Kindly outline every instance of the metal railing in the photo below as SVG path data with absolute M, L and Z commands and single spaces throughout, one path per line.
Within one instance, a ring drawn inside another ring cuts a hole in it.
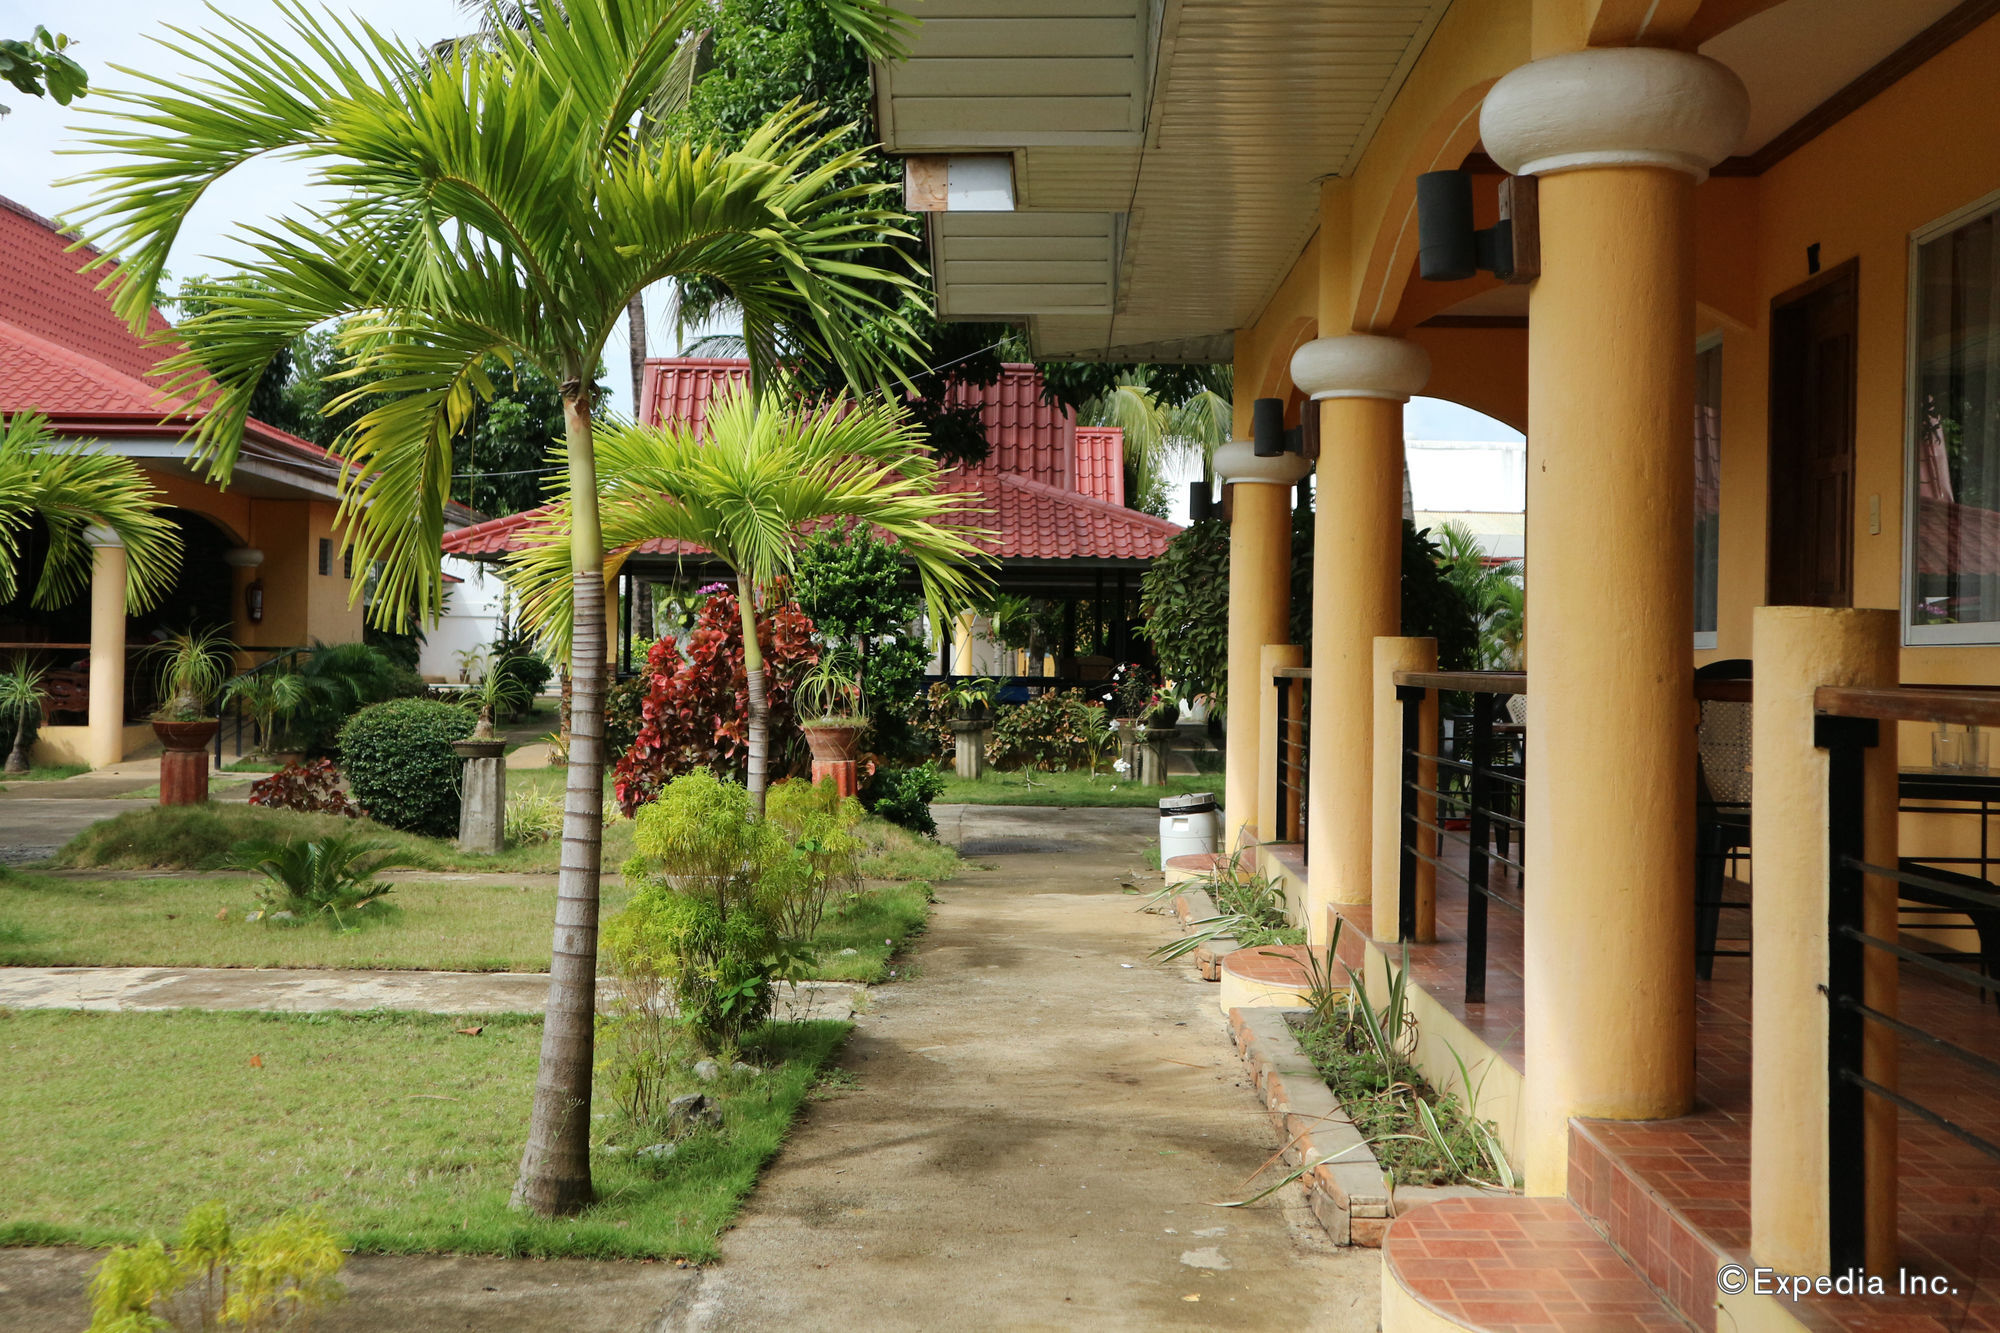
M 1276 723 L 1272 754 L 1275 769 L 1277 826 L 1272 841 L 1299 844 L 1302 854 L 1306 849 L 1309 802 L 1309 773 L 1311 682 L 1311 667 L 1275 668 L 1273 682 L 1276 695 Z
M 1981 1001 L 1997 985 L 1983 947 L 1974 967 L 1965 966 L 1963 953 L 1940 954 L 1909 947 L 1893 932 L 1887 937 L 1869 932 L 1867 880 L 1894 884 L 1898 915 L 1927 911 L 2000 927 L 2000 889 L 1984 879 L 1900 857 L 1894 867 L 1869 863 L 1864 842 L 1866 751 L 1895 737 L 1882 723 L 1951 721 L 1983 726 L 2000 725 L 2000 691 L 1822 687 L 1816 693 L 1815 745 L 1828 753 L 1828 960 L 1829 1186 L 1831 1263 L 1837 1270 L 1865 1263 L 1870 1189 L 1867 1167 L 1867 1100 L 1872 1097 L 1937 1129 L 1989 1158 L 2000 1161 L 2000 1143 L 1951 1113 L 1884 1084 L 1867 1054 L 1869 1030 L 1887 1031 L 1898 1040 L 1900 1065 L 1907 1076 L 1912 1057 L 1926 1055 L 1951 1062 L 1955 1084 L 1970 1080 L 1990 1100 L 2000 1093 L 2000 1061 L 1963 1043 L 1968 1033 L 1959 1026 L 1948 1037 L 1870 1003 L 1870 960 L 1877 961 L 1877 997 L 1901 990 L 1901 975 L 1968 991 Z M 1895 975 L 1886 985 L 1878 976 L 1884 959 Z
M 1485 1002 L 1489 904 L 1519 913 L 1522 903 L 1495 891 L 1494 866 L 1513 871 L 1517 888 L 1525 892 L 1524 859 L 1520 850 L 1525 784 L 1518 746 L 1511 725 L 1497 720 L 1501 700 L 1528 693 L 1526 675 L 1518 672 L 1396 672 L 1394 679 L 1402 710 L 1399 896 L 1398 940 L 1413 940 L 1418 932 L 1418 864 L 1425 864 L 1464 883 L 1467 891 L 1465 1003 Z M 1422 721 L 1423 707 L 1433 692 L 1471 695 L 1470 733 L 1457 736 L 1456 754 L 1425 752 Z M 1447 844 L 1465 849 L 1464 869 L 1444 855 Z M 1431 766 L 1433 786 L 1422 783 L 1424 766 Z M 1427 797 L 1431 800 L 1432 819 L 1423 818 Z

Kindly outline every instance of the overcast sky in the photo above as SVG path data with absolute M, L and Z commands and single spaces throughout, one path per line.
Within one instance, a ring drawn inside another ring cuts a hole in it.
M 199 0 L 0 0 L 0 35 L 26 37 L 38 22 L 67 33 L 76 44 L 73 54 L 89 71 L 94 84 L 107 87 L 129 82 L 114 64 L 166 74 L 189 68 L 186 61 L 152 39 L 171 36 L 167 24 L 199 29 L 215 21 Z M 57 182 L 89 167 L 90 158 L 64 155 L 63 148 L 76 146 L 77 126 L 88 123 L 89 95 L 68 109 L 0 87 L 0 101 L 13 109 L 0 123 L 0 192 L 49 217 L 80 208 L 90 194 L 87 186 L 58 186 Z M 174 278 L 224 270 L 237 251 L 228 235 L 234 223 L 305 211 L 311 206 L 308 163 L 259 162 L 235 171 L 207 195 L 189 218 L 169 264 Z M 468 30 L 471 21 L 456 0 L 348 0 L 338 6 L 408 41 L 427 43 Z M 1407 409 L 1406 432 L 1410 438 L 1455 440 L 1520 439 L 1513 430 L 1469 410 L 1435 400 L 1418 399 Z M 622 326 L 606 349 L 607 375 L 617 412 L 631 412 L 626 338 Z M 672 350 L 665 289 L 648 294 L 648 342 L 655 355 Z M 224 0 L 225 11 L 253 22 L 279 23 L 274 0 Z M 1176 517 L 1186 514 L 1185 486 L 1175 487 Z

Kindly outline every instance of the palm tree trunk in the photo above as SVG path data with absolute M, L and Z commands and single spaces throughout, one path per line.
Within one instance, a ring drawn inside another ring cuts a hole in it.
M 593 1200 L 589 1158 L 603 795 L 603 701 L 607 662 L 603 555 L 587 387 L 574 379 L 563 386 L 571 503 L 571 556 L 574 601 L 571 668 L 571 733 L 550 982 L 529 1135 L 511 1203 L 545 1216 L 574 1214 Z
M 24 706 L 17 711 L 16 729 L 11 749 L 5 764 L 5 771 L 9 774 L 22 774 L 30 771 L 30 766 L 25 745 L 28 709 Z
M 644 367 L 648 352 L 646 319 L 642 292 L 634 292 L 627 305 L 629 356 L 634 420 L 644 425 L 644 406 L 642 399 Z
M 738 574 L 738 592 L 748 696 L 747 786 L 754 815 L 761 820 L 764 814 L 768 773 L 769 735 L 769 711 L 765 671 L 757 634 L 754 588 L 748 576 Z

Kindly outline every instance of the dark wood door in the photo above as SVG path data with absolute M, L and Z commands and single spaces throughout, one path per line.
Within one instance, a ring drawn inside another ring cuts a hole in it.
M 1774 300 L 1771 341 L 1768 602 L 1775 605 L 1852 606 L 1857 290 L 1858 263 L 1851 261 Z

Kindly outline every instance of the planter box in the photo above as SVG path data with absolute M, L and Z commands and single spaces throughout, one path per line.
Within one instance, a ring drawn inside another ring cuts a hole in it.
M 1495 1192 L 1466 1186 L 1390 1186 L 1369 1145 L 1354 1127 L 1346 1111 L 1305 1054 L 1288 1019 L 1303 1010 L 1235 1008 L 1228 1015 L 1231 1034 L 1283 1146 L 1283 1158 L 1290 1167 L 1320 1162 L 1303 1181 L 1311 1211 L 1336 1244 L 1378 1248 L 1393 1217 L 1439 1199 L 1483 1195 Z

